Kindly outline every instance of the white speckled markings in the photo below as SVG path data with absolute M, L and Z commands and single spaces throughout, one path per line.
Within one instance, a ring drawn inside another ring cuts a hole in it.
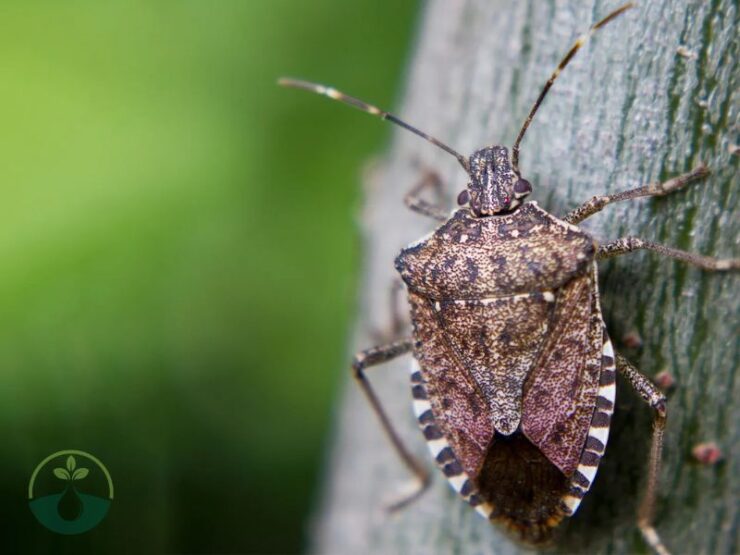
M 562 498 L 563 510 L 570 515 L 574 514 L 578 508 L 582 499 L 590 488 L 596 475 L 599 464 L 605 450 L 609 435 L 610 423 L 614 408 L 616 388 L 616 377 L 615 354 L 611 343 L 604 328 L 604 341 L 602 351 L 602 368 L 596 402 L 596 406 L 582 455 L 576 470 L 571 478 L 570 491 Z
M 418 363 L 415 358 L 411 365 L 411 380 L 413 400 L 413 409 L 422 431 L 425 437 L 428 448 L 438 466 L 444 474 L 452 488 L 480 514 L 489 519 L 494 507 L 483 501 L 479 495 L 477 490 L 467 473 L 463 469 L 457 457 L 438 426 L 435 420 Z

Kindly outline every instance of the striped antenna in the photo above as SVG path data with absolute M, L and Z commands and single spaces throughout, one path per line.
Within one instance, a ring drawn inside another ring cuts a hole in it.
M 469 167 L 467 158 L 437 139 L 427 134 L 412 126 L 395 116 L 378 108 L 330 87 L 314 83 L 288 78 L 280 78 L 277 83 L 282 86 L 306 90 L 319 94 L 344 103 L 359 109 L 363 111 L 389 121 L 423 138 L 452 155 L 456 157 L 465 170 L 469 172 Z
M 522 139 L 540 105 L 556 79 L 561 72 L 567 65 L 578 51 L 594 33 L 627 10 L 635 6 L 635 3 L 629 2 L 615 10 L 591 27 L 588 32 L 579 37 L 552 74 L 539 95 L 532 108 L 517 137 L 512 150 L 512 165 L 515 172 L 519 175 L 519 147 Z

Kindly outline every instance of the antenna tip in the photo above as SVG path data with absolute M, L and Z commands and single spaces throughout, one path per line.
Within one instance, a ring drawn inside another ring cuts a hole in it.
M 290 78 L 285 77 L 281 77 L 277 79 L 277 85 L 287 87 L 294 86 L 295 82 L 295 80 Z
M 277 84 L 280 86 L 305 90 L 334 97 L 332 95 L 328 95 L 329 89 L 321 85 L 303 80 L 284 77 L 282 77 L 277 80 Z

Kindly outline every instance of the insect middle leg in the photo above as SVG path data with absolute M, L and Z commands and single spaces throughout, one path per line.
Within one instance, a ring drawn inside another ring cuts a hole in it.
M 666 246 L 636 237 L 628 236 L 600 246 L 597 252 L 597 259 L 601 260 L 643 249 L 655 251 L 663 255 L 683 261 L 708 271 L 722 271 L 740 269 L 740 259 L 719 259 L 692 253 Z
M 706 177 L 710 172 L 706 165 L 701 164 L 689 172 L 660 183 L 652 183 L 645 186 L 609 195 L 595 196 L 563 217 L 565 221 L 575 225 L 598 212 L 611 203 L 643 197 L 663 196 L 678 190 L 691 183 Z
M 390 343 L 393 339 L 401 336 L 408 325 L 408 321 L 404 317 L 402 308 L 405 297 L 401 295 L 404 293 L 404 285 L 400 278 L 394 279 L 390 288 L 388 297 L 389 305 L 390 322 L 382 328 L 376 328 L 371 330 L 370 335 L 374 342 L 381 344 Z
M 407 207 L 413 211 L 443 222 L 448 219 L 448 211 L 444 209 L 441 205 L 444 199 L 443 183 L 440 177 L 436 172 L 427 169 L 423 171 L 422 177 L 419 181 L 404 197 L 404 201 Z M 425 189 L 433 189 L 436 199 L 436 203 L 431 203 L 419 196 Z
M 661 464 L 663 437 L 666 425 L 666 398 L 651 381 L 637 370 L 625 357 L 617 352 L 616 357 L 616 366 L 621 375 L 625 377 L 640 397 L 654 409 L 652 438 L 648 466 L 648 478 L 643 497 L 638 510 L 638 526 L 645 540 L 658 555 L 670 555 L 653 525 L 655 500 Z
M 389 506 L 389 510 L 398 510 L 419 497 L 428 487 L 430 483 L 430 476 L 424 465 L 413 456 L 403 442 L 390 421 L 380 401 L 365 374 L 365 369 L 374 366 L 390 361 L 411 351 L 413 347 L 413 338 L 405 338 L 388 344 L 368 349 L 360 352 L 355 355 L 352 366 L 355 377 L 366 396 L 372 408 L 377 415 L 385 432 L 403 463 L 414 475 L 418 482 L 418 486 L 411 493 Z

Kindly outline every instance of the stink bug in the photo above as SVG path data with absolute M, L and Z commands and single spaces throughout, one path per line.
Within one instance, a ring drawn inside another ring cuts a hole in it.
M 417 196 L 421 189 L 435 183 L 429 175 L 406 197 L 409 208 L 443 222 L 432 234 L 403 249 L 394 262 L 407 291 L 414 334 L 356 354 L 353 364 L 355 376 L 401 459 L 420 481 L 418 490 L 395 506 L 401 506 L 418 496 L 430 483 L 427 472 L 402 443 L 366 376 L 365 369 L 411 352 L 415 358 L 411 376 L 414 409 L 434 459 L 455 490 L 485 518 L 505 524 L 520 540 L 535 544 L 547 543 L 562 518 L 573 515 L 591 486 L 606 447 L 615 398 L 616 372 L 621 373 L 655 412 L 647 485 L 638 513 L 638 525 L 647 543 L 658 553 L 667 552 L 652 523 L 667 403 L 662 393 L 613 348 L 602 317 L 597 284 L 597 261 L 643 248 L 710 270 L 740 269 L 740 260 L 718 260 L 682 251 L 630 236 L 600 246 L 577 224 L 614 202 L 669 194 L 709 174 L 704 165 L 664 183 L 653 184 L 612 195 L 595 197 L 559 219 L 525 199 L 533 189 L 519 169 L 519 146 L 537 110 L 555 80 L 589 36 L 631 7 L 628 3 L 595 24 L 588 33 L 576 41 L 548 80 L 519 132 L 511 152 L 503 146 L 484 147 L 467 157 L 391 114 L 334 89 L 307 82 L 284 79 L 279 83 L 324 95 L 390 121 L 440 147 L 457 159 L 469 178 L 468 186 L 458 197 L 459 208 L 451 214 Z

